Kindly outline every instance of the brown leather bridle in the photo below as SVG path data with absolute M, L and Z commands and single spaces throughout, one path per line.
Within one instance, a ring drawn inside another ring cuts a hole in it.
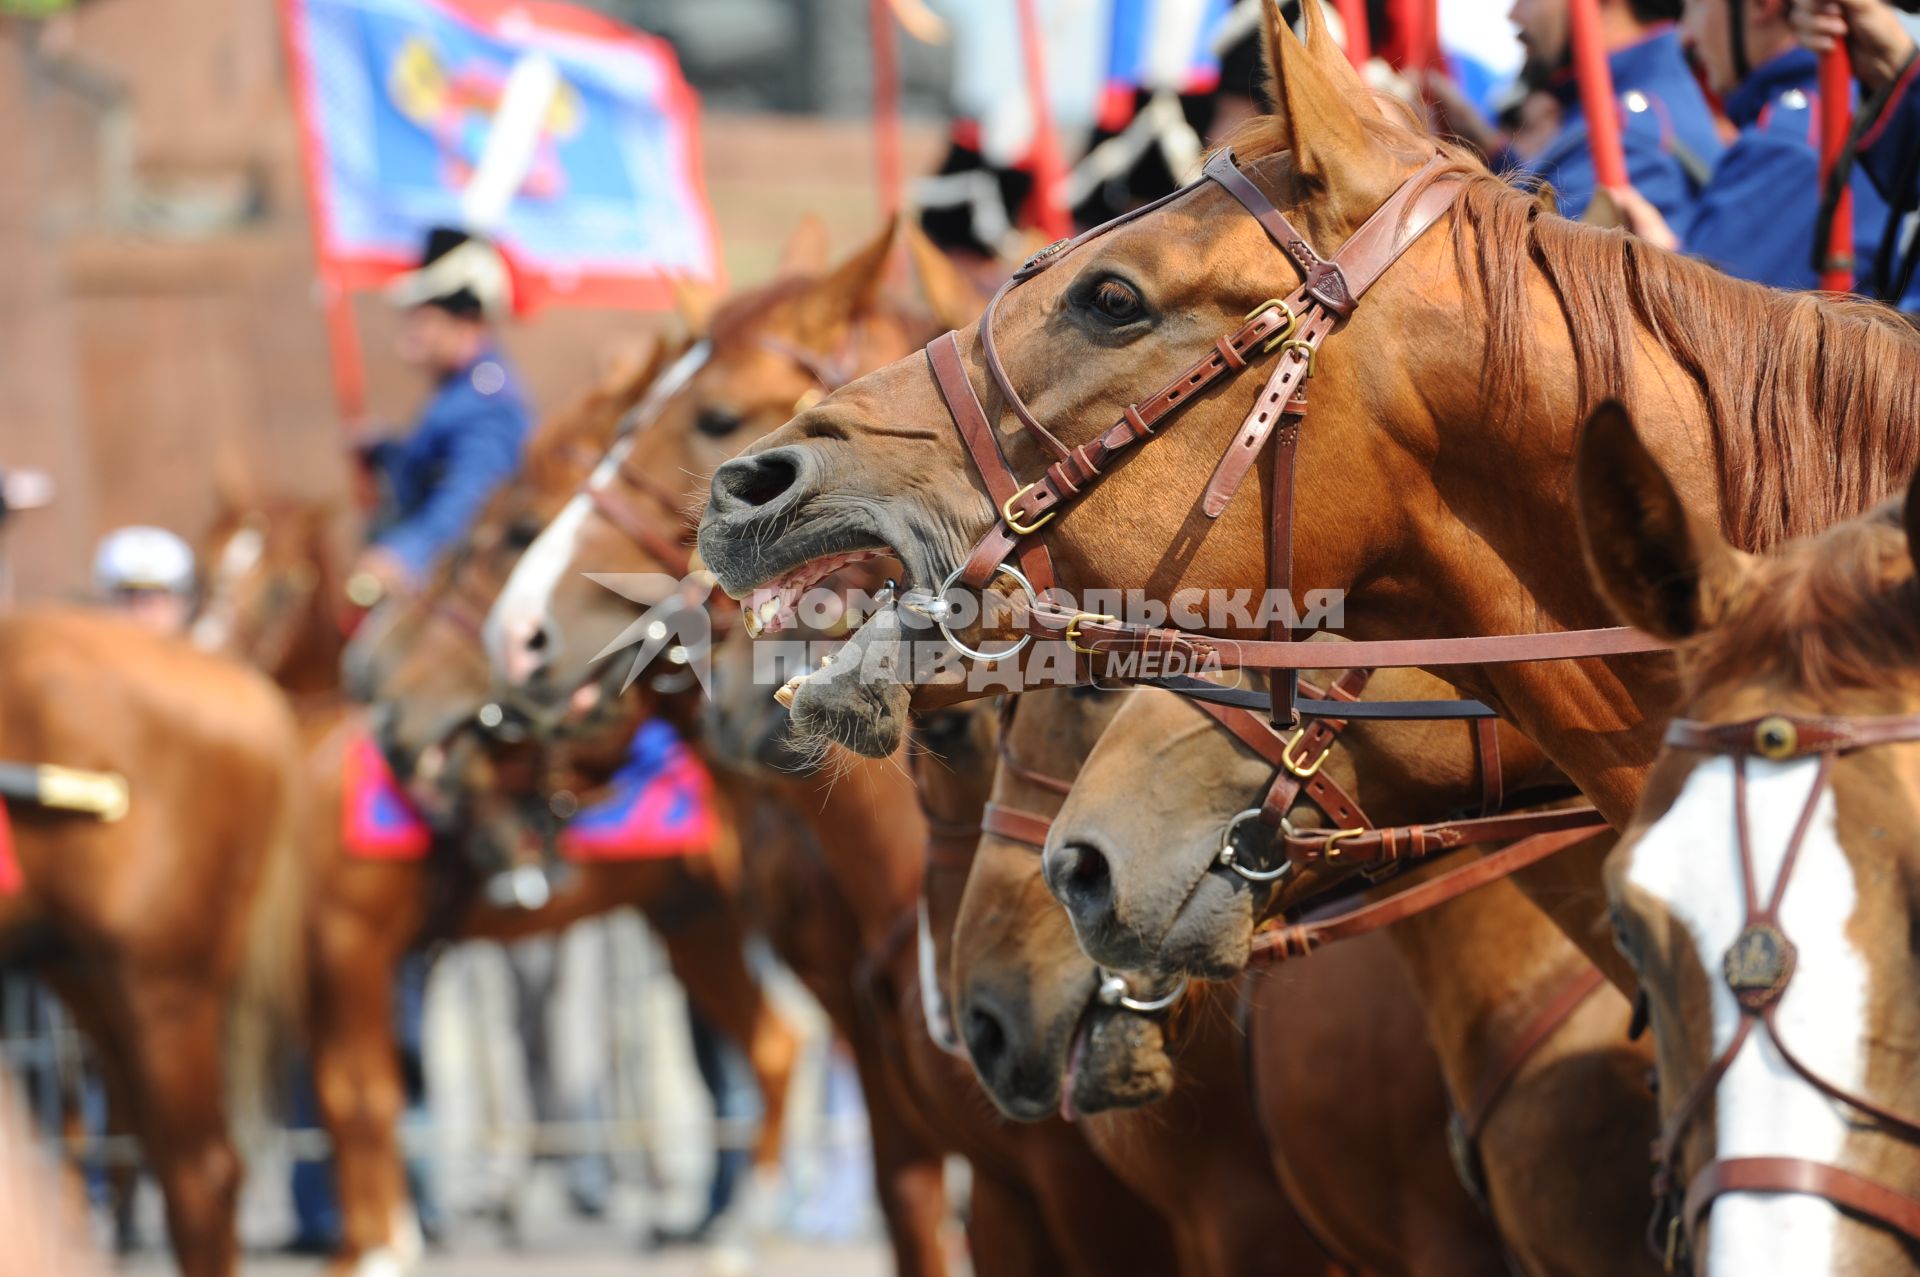
M 596 512 L 638 548 L 679 578 L 692 571 L 692 551 L 698 521 L 689 516 L 686 496 L 671 491 L 621 458 L 608 474 L 592 473 L 578 488 Z M 797 412 L 811 400 L 831 393 L 851 381 L 849 352 L 855 339 L 857 324 L 850 329 L 845 346 L 836 354 L 825 354 L 776 337 L 761 335 L 753 337 L 750 344 L 786 358 L 817 384 L 796 406 Z M 617 445 L 654 420 L 670 398 L 685 386 L 705 362 L 703 357 L 681 371 L 670 368 L 634 408 L 620 430 Z M 680 529 L 678 539 L 659 532 L 657 515 L 664 511 L 667 523 Z M 692 358 L 697 352 L 697 346 L 681 358 Z M 650 511 L 641 501 L 658 508 Z
M 1264 642 L 1201 636 L 1071 609 L 1048 598 L 1058 584 L 1050 552 L 1036 534 L 1108 472 L 1115 460 L 1146 439 L 1200 393 L 1277 350 L 1275 365 L 1207 485 L 1202 509 L 1218 518 L 1269 438 L 1274 442 L 1274 483 L 1270 515 L 1269 587 L 1289 593 L 1293 583 L 1293 494 L 1296 451 L 1317 351 L 1382 274 L 1453 206 L 1463 184 L 1437 153 L 1401 184 L 1334 255 L 1325 258 L 1238 166 L 1229 148 L 1210 157 L 1199 181 L 1035 255 L 998 290 L 983 312 L 977 330 L 980 353 L 1004 408 L 1054 461 L 1038 479 L 1023 484 L 1006 459 L 995 428 L 968 376 L 952 332 L 936 338 L 926 349 L 934 380 L 999 516 L 941 588 L 982 589 L 1002 573 L 1029 587 L 1025 620 L 1013 623 L 1026 637 L 1063 638 L 1082 656 L 1144 654 L 1198 668 L 1208 664 L 1273 672 L 1268 701 L 1272 722 L 1290 725 L 1319 708 L 1297 701 L 1298 671 L 1323 665 L 1326 654 L 1302 646 L 1288 617 L 1276 617 Z M 1087 443 L 1069 447 L 1039 421 L 1013 386 L 994 343 L 993 322 L 999 303 L 1012 291 L 1087 243 L 1210 184 L 1217 184 L 1243 206 L 1302 276 L 1290 294 L 1264 302 L 1179 376 L 1123 411 L 1120 420 Z M 1633 629 L 1612 629 L 1454 639 L 1377 641 L 1349 644 L 1341 659 L 1372 667 L 1457 665 L 1612 655 L 1656 650 L 1664 646 Z M 1418 716 L 1374 701 L 1365 711 L 1369 717 Z M 1476 706 L 1448 716 L 1480 716 L 1492 712 Z
M 1462 847 L 1506 841 L 1509 846 L 1379 901 L 1315 912 L 1302 921 L 1268 926 L 1255 934 L 1250 961 L 1271 963 L 1304 956 L 1326 943 L 1378 930 L 1458 897 L 1597 835 L 1607 824 L 1596 808 L 1584 805 L 1540 811 L 1502 812 L 1505 798 L 1497 736 L 1491 719 L 1473 723 L 1482 798 L 1478 815 L 1422 824 L 1382 825 L 1371 819 L 1353 796 L 1322 768 L 1349 719 L 1328 716 L 1358 704 L 1372 670 L 1346 670 L 1324 691 L 1302 680 L 1298 694 L 1321 705 L 1323 712 L 1290 733 L 1277 730 L 1261 716 L 1243 708 L 1196 701 L 1196 707 L 1275 768 L 1260 805 L 1237 813 L 1222 830 L 1217 864 L 1254 883 L 1277 883 L 1310 869 L 1378 878 Z M 1272 869 L 1249 866 L 1234 839 L 1239 828 L 1255 822 L 1273 831 L 1280 860 Z M 1302 801 L 1311 803 L 1327 821 L 1327 828 L 1299 829 L 1290 817 Z
M 1837 755 L 1886 744 L 1920 742 L 1920 715 L 1837 717 L 1773 715 L 1724 725 L 1677 719 L 1668 726 L 1666 742 L 1671 748 L 1729 756 L 1733 763 L 1736 840 L 1745 896 L 1745 923 L 1723 961 L 1722 977 L 1734 994 L 1740 1020 L 1729 1042 L 1676 1105 L 1654 1146 L 1656 1207 L 1648 1241 L 1671 1267 L 1691 1251 L 1700 1223 L 1720 1195 L 1736 1192 L 1809 1194 L 1920 1243 L 1920 1198 L 1832 1165 L 1798 1157 L 1775 1156 L 1714 1159 L 1694 1174 L 1681 1197 L 1678 1178 L 1681 1139 L 1714 1093 L 1756 1024 L 1764 1025 L 1780 1057 L 1812 1088 L 1910 1139 L 1920 1141 L 1920 1119 L 1903 1115 L 1840 1087 L 1812 1070 L 1786 1042 L 1775 1019 L 1775 1010 L 1795 972 L 1796 949 L 1781 928 L 1779 909 Z M 1817 756 L 1817 771 L 1800 816 L 1792 827 L 1773 891 L 1762 901 L 1755 871 L 1746 802 L 1746 761 L 1755 756 L 1775 763 Z

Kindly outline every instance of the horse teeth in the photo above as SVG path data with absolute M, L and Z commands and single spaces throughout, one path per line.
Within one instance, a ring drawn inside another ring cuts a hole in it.
M 784 685 L 775 691 L 773 699 L 784 708 L 791 709 L 799 687 L 807 679 L 808 675 L 803 673 L 795 676 L 787 681 Z

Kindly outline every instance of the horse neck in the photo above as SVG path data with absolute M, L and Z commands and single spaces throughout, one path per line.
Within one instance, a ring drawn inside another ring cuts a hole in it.
M 1370 608 L 1364 588 L 1347 601 L 1348 633 L 1357 638 L 1461 637 L 1611 626 L 1618 622 L 1591 584 L 1579 545 L 1572 483 L 1573 457 L 1589 404 L 1581 400 L 1575 351 L 1550 287 L 1536 269 L 1530 311 L 1539 318 L 1528 353 L 1529 393 L 1505 423 L 1493 423 L 1478 398 L 1478 369 L 1486 354 L 1467 341 L 1436 350 L 1418 380 L 1460 388 L 1457 403 L 1438 397 L 1421 451 L 1407 452 L 1405 464 L 1375 480 L 1406 495 L 1395 503 L 1408 523 L 1385 561 L 1370 565 L 1390 586 Z M 1636 657 L 1583 661 L 1556 661 L 1441 670 L 1455 684 L 1498 705 L 1618 826 L 1631 814 L 1677 692 L 1666 657 Z M 1637 404 L 1643 437 L 1692 508 L 1717 521 L 1720 511 L 1715 450 L 1705 409 L 1691 377 L 1651 340 L 1639 340 L 1630 361 L 1626 384 L 1595 388 Z M 1463 309 L 1453 333 L 1471 331 L 1472 317 Z
M 854 911 L 867 949 L 872 950 L 893 938 L 889 934 L 903 914 L 918 903 L 928 827 L 919 809 L 914 785 L 899 757 L 884 759 L 858 759 L 843 767 L 831 765 L 815 776 L 781 785 L 791 796 L 793 810 L 815 835 L 836 886 Z

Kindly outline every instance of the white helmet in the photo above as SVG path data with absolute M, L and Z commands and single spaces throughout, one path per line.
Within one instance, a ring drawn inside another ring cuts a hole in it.
M 94 558 L 93 576 L 96 589 L 104 595 L 127 590 L 157 590 L 185 596 L 193 592 L 195 581 L 194 552 L 180 536 L 155 526 L 137 525 L 118 528 L 101 539 Z

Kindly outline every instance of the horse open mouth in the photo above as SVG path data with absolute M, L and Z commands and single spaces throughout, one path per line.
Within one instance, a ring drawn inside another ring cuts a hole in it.
M 834 574 L 852 565 L 894 555 L 892 550 L 882 546 L 821 555 L 806 561 L 774 580 L 751 591 L 743 603 L 744 625 L 750 637 L 756 638 L 799 626 L 801 619 L 797 609 L 805 592 L 821 584 Z

